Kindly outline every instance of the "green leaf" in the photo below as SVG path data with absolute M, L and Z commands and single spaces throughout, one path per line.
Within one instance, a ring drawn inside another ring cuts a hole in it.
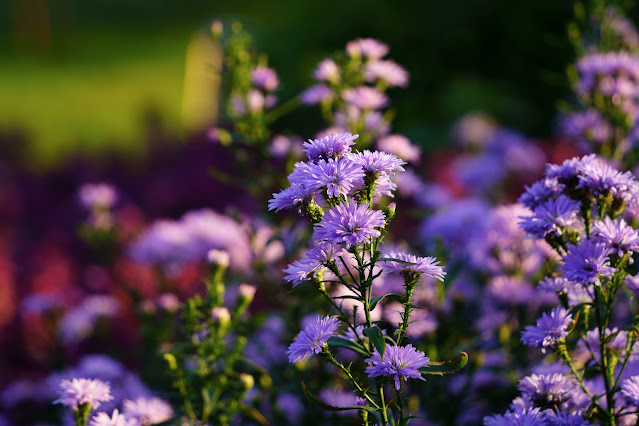
M 432 362 L 427 366 L 422 367 L 418 370 L 423 374 L 432 375 L 441 375 L 454 373 L 460 370 L 465 366 L 468 361 L 468 356 L 466 352 L 461 352 L 462 356 L 461 358 L 455 361 L 439 362 Z
M 341 411 L 354 410 L 358 410 L 363 409 L 372 412 L 376 411 L 374 407 L 361 405 L 362 406 L 357 406 L 337 407 L 327 404 L 323 401 L 313 395 L 307 387 L 303 381 L 301 381 L 303 391 L 306 397 L 312 402 L 317 405 L 321 408 L 327 411 L 337 412 Z
M 370 310 L 374 310 L 377 305 L 382 299 L 387 298 L 394 301 L 401 302 L 404 296 L 392 293 L 388 293 L 378 297 L 371 299 Z
M 368 337 L 375 347 L 382 358 L 385 351 L 385 341 L 384 336 L 381 330 L 378 326 L 372 326 L 374 327 L 367 328 L 363 330 L 364 334 Z
M 370 356 L 370 352 L 361 344 L 352 340 L 337 336 L 331 336 L 327 341 L 329 346 L 346 348 L 367 357 Z
M 405 260 L 398 259 L 392 258 L 385 257 L 377 259 L 380 261 L 392 261 L 397 262 L 402 264 L 411 265 L 417 265 L 417 263 L 405 261 Z

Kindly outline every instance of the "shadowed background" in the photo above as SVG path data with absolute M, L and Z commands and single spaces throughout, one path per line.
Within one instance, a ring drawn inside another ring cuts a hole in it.
M 277 95 L 283 101 L 296 95 L 311 82 L 310 73 L 317 62 L 358 36 L 377 38 L 391 45 L 390 57 L 409 70 L 411 77 L 410 88 L 391 91 L 390 96 L 397 113 L 394 129 L 428 148 L 445 145 L 450 124 L 469 110 L 482 110 L 495 116 L 501 124 L 517 128 L 533 137 L 547 136 L 553 129 L 556 101 L 569 93 L 564 69 L 574 58 L 565 33 L 573 12 L 571 3 L 548 0 L 520 3 L 501 0 L 441 2 L 404 2 L 400 8 L 382 0 L 316 2 L 243 0 L 230 2 L 215 1 L 121 0 L 82 2 L 75 0 L 12 0 L 0 10 L 0 138 L 27 146 L 28 164 L 37 167 L 54 165 L 60 158 L 80 152 L 96 156 L 115 149 L 131 155 L 144 155 L 144 140 L 158 135 L 176 141 L 184 140 L 184 75 L 187 46 L 198 31 L 206 31 L 212 19 L 241 20 L 258 50 L 269 55 L 269 65 L 276 69 L 283 83 Z M 298 111 L 277 123 L 278 131 L 290 130 L 309 138 L 320 127 L 319 114 L 313 108 Z

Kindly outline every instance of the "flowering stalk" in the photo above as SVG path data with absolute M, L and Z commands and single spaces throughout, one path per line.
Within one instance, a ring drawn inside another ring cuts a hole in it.
M 410 418 L 406 410 L 403 382 L 410 378 L 424 380 L 423 374 L 428 372 L 429 358 L 410 344 L 402 345 L 412 312 L 411 295 L 423 276 L 443 280 L 443 269 L 434 258 L 421 258 L 393 251 L 382 257 L 381 245 L 384 230 L 394 214 L 395 205 L 379 208 L 384 196 L 391 196 L 395 186 L 389 177 L 402 170 L 403 161 L 393 155 L 378 151 L 351 152 L 356 135 L 341 133 L 310 141 L 304 144 L 308 162 L 296 164 L 296 168 L 289 176 L 290 187 L 274 195 L 268 207 L 275 210 L 297 208 L 299 213 L 309 218 L 314 227 L 313 244 L 302 259 L 295 261 L 285 270 L 286 280 L 295 286 L 308 281 L 314 282 L 339 315 L 319 317 L 298 335 L 288 352 L 290 362 L 294 363 L 317 354 L 340 370 L 362 403 L 341 409 L 359 410 L 366 425 L 371 413 L 379 424 L 398 421 L 407 422 Z M 374 316 L 377 308 L 386 301 L 402 302 L 403 313 L 393 338 L 385 333 Z M 401 273 L 405 279 L 404 294 L 386 294 L 375 297 L 374 283 L 384 273 Z M 339 361 L 335 348 L 349 349 L 357 355 L 363 368 L 356 369 Z M 326 409 L 335 410 L 340 408 L 330 406 L 313 396 L 304 384 L 305 394 Z M 386 386 L 396 390 L 396 397 L 390 400 L 385 397 Z M 344 324 L 348 330 L 343 334 L 336 333 Z

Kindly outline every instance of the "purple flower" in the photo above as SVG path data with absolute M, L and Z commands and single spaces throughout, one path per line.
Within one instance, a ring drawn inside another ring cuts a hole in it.
M 589 190 L 599 195 L 612 194 L 615 199 L 625 202 L 629 205 L 633 205 L 637 204 L 637 194 L 639 190 L 639 185 L 631 172 L 626 172 L 622 173 L 612 167 L 601 160 L 588 162 L 581 169 L 582 174 L 579 177 L 579 183 L 577 187 Z
M 72 380 L 63 380 L 60 384 L 58 392 L 60 396 L 53 404 L 59 403 L 69 407 L 74 411 L 78 409 L 78 405 L 90 404 L 92 408 L 98 408 L 101 402 L 111 401 L 113 398 L 110 393 L 110 386 L 108 382 L 106 383 L 96 379 L 76 378 Z
M 564 190 L 564 185 L 560 184 L 556 178 L 545 178 L 536 182 L 531 186 L 525 186 L 526 191 L 519 197 L 518 201 L 525 206 L 532 210 L 533 210 L 538 206 L 550 199 L 557 197 Z
M 550 410 L 544 412 L 545 416 L 544 418 L 546 422 L 545 424 L 549 426 L 587 426 L 591 424 L 589 421 L 585 420 L 581 414 L 574 412 L 558 412 Z
M 599 276 L 609 277 L 617 270 L 609 266 L 609 256 L 610 250 L 606 245 L 588 240 L 584 240 L 576 245 L 570 244 L 568 247 L 568 254 L 565 255 L 562 270 L 567 279 L 583 285 L 593 283 L 600 286 Z
M 380 59 L 388 53 L 389 47 L 385 44 L 377 40 L 370 38 L 358 38 L 358 39 L 348 42 L 346 46 L 346 51 L 349 56 L 360 56 L 369 59 Z
M 628 275 L 625 280 L 626 284 L 631 291 L 633 292 L 635 296 L 639 294 L 639 275 Z
M 283 272 L 286 272 L 285 281 L 293 283 L 294 287 L 316 275 L 321 270 L 325 270 L 324 265 L 335 258 L 342 250 L 342 247 L 325 241 L 320 241 L 312 248 L 305 253 L 305 257 L 290 264 Z
M 560 292 L 567 293 L 569 288 L 575 285 L 575 283 L 569 280 L 564 277 L 547 277 L 539 283 L 538 288 L 542 290 L 547 292 L 556 293 Z
M 396 259 L 399 261 L 385 261 L 385 271 L 390 272 L 405 272 L 422 274 L 442 281 L 445 274 L 443 267 L 439 266 L 439 262 L 433 257 L 419 257 L 409 254 L 391 251 L 384 257 Z
M 99 413 L 92 418 L 88 423 L 88 426 L 141 426 L 141 423 L 133 419 L 128 419 L 124 414 L 120 414 L 116 408 L 110 416 L 104 412 Z
M 490 117 L 482 113 L 472 112 L 457 120 L 453 128 L 453 138 L 456 143 L 463 147 L 485 147 L 491 139 L 497 129 L 494 120 Z
M 113 206 L 117 200 L 118 196 L 117 192 L 113 186 L 105 183 L 97 183 L 95 184 L 83 184 L 79 190 L 78 196 L 80 201 L 87 209 L 100 208 L 105 208 L 107 209 Z
M 315 226 L 315 240 L 325 240 L 337 244 L 345 244 L 347 249 L 353 245 L 367 241 L 371 238 L 378 238 L 381 234 L 378 228 L 382 228 L 385 226 L 384 215 L 380 210 L 370 210 L 366 204 L 358 204 L 349 199 L 348 201 L 337 206 L 326 212 L 321 222 Z
M 393 154 L 391 154 L 381 151 L 374 151 L 364 150 L 364 151 L 351 154 L 348 156 L 353 162 L 361 166 L 366 174 L 370 174 L 375 176 L 380 175 L 391 175 L 398 171 L 402 171 L 405 169 L 401 166 L 406 163 Z
M 319 63 L 313 73 L 314 80 L 332 82 L 338 83 L 340 81 L 341 71 L 340 67 L 331 59 L 325 59 Z
M 530 409 L 526 409 L 513 411 L 508 411 L 503 415 L 495 415 L 483 418 L 484 426 L 546 426 L 546 423 L 544 419 L 544 413 L 538 408 L 534 408 Z
M 335 94 L 333 90 L 327 86 L 323 84 L 318 84 L 309 87 L 305 90 L 299 95 L 300 102 L 305 105 L 313 105 L 318 104 L 324 101 L 328 101 L 332 99 Z
M 268 92 L 271 92 L 278 88 L 279 80 L 276 73 L 273 69 L 267 67 L 259 66 L 252 70 L 251 75 L 251 81 L 253 85 Z
M 126 400 L 123 403 L 124 414 L 129 418 L 135 420 L 143 425 L 150 425 L 162 423 L 170 420 L 174 417 L 174 413 L 169 403 L 159 398 L 146 398 L 140 397 L 134 401 Z
M 388 135 L 381 138 L 377 142 L 377 146 L 379 150 L 393 154 L 408 162 L 415 163 L 419 162 L 421 155 L 421 149 L 417 146 L 412 144 L 409 139 L 402 135 L 396 134 Z
M 639 407 L 639 374 L 628 379 L 624 380 L 623 385 L 622 383 L 621 391 L 624 397 L 632 404 Z
M 562 194 L 557 199 L 545 201 L 534 209 L 534 215 L 521 218 L 520 226 L 529 234 L 541 239 L 550 234 L 561 236 L 565 228 L 570 228 L 580 224 L 580 217 L 579 215 L 581 203 L 570 198 Z
M 564 160 L 561 165 L 551 164 L 547 165 L 545 173 L 546 178 L 552 179 L 556 179 L 563 184 L 569 183 L 576 178 L 578 174 L 582 173 L 584 167 L 589 164 L 601 161 L 595 154 L 592 154 L 581 157 L 572 157 L 574 158 Z
M 537 320 L 536 326 L 527 325 L 522 333 L 521 341 L 526 345 L 540 348 L 543 354 L 549 348 L 554 348 L 556 343 L 560 340 L 565 338 L 568 334 L 568 326 L 572 321 L 572 317 L 569 311 L 559 306 L 553 309 L 548 313 L 543 313 L 541 317 Z
M 318 314 L 316 321 L 307 326 L 295 339 L 293 343 L 289 346 L 287 353 L 289 357 L 289 362 L 293 363 L 299 360 L 304 360 L 314 354 L 319 354 L 322 350 L 325 343 L 331 336 L 335 335 L 335 331 L 339 328 L 340 322 L 334 317 L 326 316 L 321 318 Z
M 379 60 L 373 61 L 367 63 L 364 69 L 364 76 L 366 81 L 374 83 L 380 80 L 386 83 L 390 87 L 405 87 L 408 85 L 409 75 L 406 70 L 395 62 L 390 60 Z
M 358 138 L 357 134 L 353 135 L 347 132 L 342 133 L 334 133 L 319 139 L 311 140 L 302 144 L 310 162 L 317 162 L 321 160 L 336 159 L 346 155 L 351 152 L 351 146 L 355 144 L 354 140 Z
M 354 88 L 344 89 L 341 94 L 343 99 L 349 104 L 354 106 L 362 110 L 374 109 L 378 109 L 386 106 L 388 102 L 388 98 L 385 94 L 374 88 L 367 86 L 361 86 Z
M 573 378 L 558 373 L 541 375 L 534 374 L 520 380 L 518 387 L 522 394 L 523 399 L 530 402 L 534 407 L 538 407 L 543 410 L 550 409 L 565 411 L 570 408 L 574 408 L 578 394 L 575 392 L 577 385 Z
M 415 349 L 411 344 L 405 346 L 387 345 L 383 356 L 375 349 L 371 357 L 365 360 L 365 362 L 374 364 L 367 366 L 365 371 L 370 377 L 385 376 L 394 376 L 396 390 L 400 390 L 400 379 L 414 378 L 425 381 L 418 369 L 429 364 L 429 358 L 425 356 L 424 352 Z
M 601 115 L 598 111 L 593 109 L 571 114 L 563 118 L 561 123 L 562 129 L 562 133 L 566 136 L 578 142 L 582 147 L 587 149 L 591 143 L 602 144 L 610 140 L 613 136 L 613 128 Z
M 315 193 L 304 185 L 294 183 L 288 188 L 284 189 L 278 193 L 273 193 L 273 198 L 269 200 L 269 210 L 275 209 L 276 212 L 280 210 L 293 208 L 302 204 L 312 199 Z
M 634 252 L 639 250 L 639 233 L 626 223 L 624 219 L 613 220 L 606 216 L 603 221 L 596 221 L 593 225 L 593 230 L 594 240 L 603 243 L 609 248 L 611 252 L 616 254 L 620 259 L 626 252 L 630 257 Z M 629 259 L 632 263 L 632 258 Z
M 350 157 L 334 159 L 330 158 L 328 161 L 320 160 L 315 164 L 308 168 L 307 173 L 304 179 L 304 184 L 308 190 L 319 192 L 321 189 L 325 188 L 329 198 L 337 198 L 341 196 L 347 196 L 354 188 L 363 185 L 364 172 L 360 164 L 355 161 L 351 161 Z

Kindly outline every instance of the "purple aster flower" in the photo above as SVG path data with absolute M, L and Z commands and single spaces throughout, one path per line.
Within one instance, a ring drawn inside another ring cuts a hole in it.
M 499 275 L 494 277 L 490 278 L 486 289 L 489 296 L 494 300 L 504 305 L 526 305 L 530 304 L 534 297 L 534 289 L 530 282 L 520 278 L 506 275 Z
M 313 73 L 314 79 L 321 81 L 325 81 L 330 82 L 339 83 L 341 76 L 341 70 L 339 66 L 331 59 L 325 59 L 319 63 Z
M 421 155 L 421 149 L 417 146 L 412 144 L 409 139 L 402 135 L 396 134 L 388 135 L 381 138 L 377 142 L 377 146 L 379 150 L 393 154 L 408 162 L 415 163 L 419 162 Z
M 325 343 L 331 336 L 335 335 L 336 330 L 339 328 L 340 322 L 334 317 L 326 316 L 321 318 L 318 314 L 316 321 L 307 326 L 295 339 L 293 343 L 289 346 L 287 353 L 289 357 L 289 362 L 293 363 L 299 360 L 304 360 L 314 354 L 319 354 L 322 350 Z
M 110 208 L 116 203 L 118 196 L 117 192 L 113 186 L 105 183 L 97 183 L 95 184 L 83 184 L 79 190 L 78 197 L 83 206 L 88 209 L 99 208 Z
M 359 405 L 366 405 L 366 400 L 353 394 L 352 392 L 329 389 L 324 388 L 320 393 L 319 397 L 322 401 L 331 406 L 336 407 L 349 407 Z M 351 413 L 348 411 L 343 411 L 339 414 L 345 415 L 349 415 Z
M 347 132 L 342 133 L 333 133 L 322 138 L 308 141 L 303 144 L 309 161 L 316 163 L 321 160 L 335 159 L 343 157 L 351 152 L 351 146 L 355 144 L 354 140 L 358 138 L 357 134 L 353 135 Z
M 543 410 L 552 409 L 563 411 L 574 408 L 576 395 L 577 384 L 574 379 L 559 373 L 540 375 L 534 374 L 520 380 L 518 387 L 521 392 L 524 399 L 530 401 L 534 407 L 538 407 Z
M 547 277 L 539 283 L 538 288 L 542 290 L 547 292 L 556 293 L 560 292 L 567 293 L 569 288 L 575 286 L 575 283 L 569 280 L 564 277 Z
M 305 257 L 290 264 L 283 272 L 286 272 L 285 281 L 293 283 L 293 287 L 303 282 L 308 280 L 312 277 L 316 276 L 319 271 L 325 269 L 324 265 L 334 259 L 344 249 L 340 246 L 324 241 L 320 241 L 312 248 L 305 253 Z
M 568 334 L 568 327 L 572 320 L 572 316 L 568 310 L 558 306 L 553 309 L 549 312 L 545 312 L 537 321 L 535 326 L 527 325 L 522 333 L 521 341 L 526 345 L 540 348 L 543 354 L 549 348 L 554 348 L 556 343 L 560 340 L 565 338 Z
M 572 183 L 571 181 L 577 178 L 577 175 L 581 173 L 584 167 L 589 164 L 601 161 L 595 154 L 592 154 L 581 157 L 572 157 L 574 158 L 564 160 L 561 165 L 551 164 L 547 165 L 545 173 L 546 178 L 557 179 L 561 183 Z
M 539 408 L 533 408 L 531 409 L 526 409 L 514 411 L 508 411 L 503 415 L 494 415 L 483 419 L 484 426 L 546 426 L 544 414 Z
M 113 398 L 110 393 L 110 386 L 108 382 L 106 383 L 96 379 L 76 378 L 72 380 L 63 380 L 60 384 L 58 392 L 60 396 L 53 404 L 61 404 L 70 407 L 73 411 L 77 410 L 79 405 L 90 404 L 92 408 L 98 408 L 101 402 L 111 401 Z
M 398 171 L 402 171 L 405 169 L 401 166 L 406 163 L 393 154 L 391 154 L 381 151 L 375 151 L 363 150 L 365 151 L 350 154 L 349 159 L 355 163 L 360 165 L 366 174 L 379 175 L 391 175 Z
M 564 185 L 560 184 L 556 178 L 546 178 L 536 182 L 531 186 L 525 186 L 525 192 L 519 197 L 518 201 L 525 206 L 532 210 L 543 203 L 560 195 L 564 188 Z
M 581 224 L 579 215 L 581 203 L 570 198 L 562 194 L 557 199 L 545 201 L 534 209 L 534 215 L 521 218 L 520 226 L 529 234 L 538 238 L 542 239 L 551 234 L 562 236 L 564 228 L 571 228 Z
M 429 364 L 429 358 L 425 356 L 424 352 L 415 349 L 411 344 L 405 346 L 387 345 L 383 356 L 375 349 L 371 357 L 365 360 L 365 362 L 374 364 L 367 366 L 365 371 L 370 377 L 385 376 L 394 376 L 396 390 L 400 390 L 400 379 L 407 380 L 409 377 L 425 381 L 418 369 Z
M 337 198 L 341 196 L 346 196 L 356 187 L 363 185 L 364 172 L 360 164 L 355 161 L 352 161 L 350 157 L 334 159 L 330 158 L 328 161 L 320 160 L 315 164 L 308 168 L 307 173 L 304 179 L 304 184 L 309 190 L 318 192 L 325 187 L 328 197 L 333 198 Z
M 567 137 L 574 140 L 581 145 L 584 149 L 588 149 L 591 144 L 603 144 L 610 140 L 613 136 L 613 128 L 601 115 L 598 111 L 593 109 L 575 113 L 565 116 L 561 122 L 561 131 Z
M 578 188 L 586 189 L 598 194 L 604 194 L 611 193 L 616 199 L 627 203 L 633 205 L 637 203 L 636 198 L 639 186 L 632 173 L 628 172 L 622 173 L 600 160 L 590 162 L 584 165 L 581 170 L 582 174 L 579 177 L 579 181 Z
M 632 404 L 639 407 L 639 374 L 628 379 L 624 380 L 623 385 L 622 383 L 621 391 L 624 397 Z
M 123 401 L 123 413 L 129 418 L 136 421 L 142 425 L 150 425 L 162 423 L 171 420 L 174 415 L 172 408 L 169 403 L 159 398 L 148 398 L 140 397 L 134 401 L 128 400 Z
M 366 81 L 374 83 L 380 80 L 386 83 L 390 87 L 405 87 L 408 85 L 409 75 L 405 69 L 392 60 L 375 60 L 367 63 L 364 69 L 364 76 Z
M 120 414 L 116 408 L 110 417 L 106 412 L 101 412 L 96 415 L 88 422 L 88 426 L 141 426 L 142 424 L 133 419 L 128 419 L 124 414 Z
M 587 426 L 591 424 L 589 421 L 585 420 L 581 414 L 574 412 L 558 412 L 550 410 L 544 412 L 545 416 L 544 418 L 546 422 L 545 424 L 549 426 Z
M 630 256 L 635 252 L 639 250 L 639 232 L 627 224 L 624 219 L 613 220 L 606 216 L 603 221 L 596 221 L 593 225 L 593 230 L 594 240 L 604 243 L 611 251 L 621 258 L 626 252 Z M 632 263 L 632 258 L 629 259 Z
M 289 422 L 289 424 L 300 424 L 300 418 L 304 412 L 304 406 L 302 402 L 298 396 L 290 393 L 279 393 L 276 401 L 276 405 Z
M 271 68 L 259 66 L 252 70 L 251 75 L 251 81 L 253 85 L 268 92 L 271 92 L 278 88 L 279 80 L 275 71 Z
M 399 260 L 397 261 L 385 261 L 385 271 L 390 272 L 405 272 L 422 274 L 436 279 L 442 281 L 445 274 L 442 266 L 438 266 L 440 262 L 433 257 L 417 257 L 413 255 L 404 253 L 391 251 L 385 257 Z
M 577 68 L 580 74 L 580 79 L 577 91 L 581 94 L 587 95 L 594 91 L 598 91 L 606 96 L 633 97 L 637 97 L 637 83 L 639 80 L 639 58 L 626 52 L 610 52 L 606 53 L 598 53 L 585 56 L 580 59 L 577 64 Z
M 506 176 L 507 172 L 503 159 L 500 153 L 490 152 L 484 152 L 477 155 L 464 155 L 457 158 L 452 166 L 456 177 L 463 186 L 474 193 L 481 193 L 492 192 Z
M 313 105 L 318 104 L 322 102 L 331 100 L 335 95 L 334 91 L 329 87 L 323 84 L 318 84 L 309 87 L 305 90 L 299 95 L 300 102 L 305 105 Z
M 325 240 L 337 244 L 345 244 L 347 249 L 353 245 L 367 241 L 371 238 L 378 238 L 381 234 L 378 228 L 383 228 L 385 224 L 384 214 L 378 210 L 370 210 L 366 204 L 359 204 L 349 199 L 348 201 L 337 206 L 326 212 L 321 222 L 315 226 L 315 240 Z
M 275 209 L 276 212 L 284 209 L 288 209 L 299 206 L 305 202 L 309 201 L 313 197 L 315 193 L 305 186 L 301 184 L 293 184 L 288 188 L 284 189 L 278 193 L 273 193 L 273 198 L 268 201 L 269 210 Z
M 346 46 L 346 51 L 349 56 L 360 56 L 369 59 L 377 60 L 383 57 L 389 52 L 389 47 L 385 44 L 377 40 L 370 38 L 358 38 L 358 39 L 348 42 Z
M 568 254 L 565 255 L 562 270 L 566 278 L 577 283 L 584 285 L 591 283 L 597 285 L 601 284 L 598 276 L 609 277 L 617 270 L 609 266 L 609 256 L 610 250 L 606 245 L 589 240 L 583 240 L 576 245 L 570 244 L 568 248 Z
M 365 86 L 361 86 L 354 88 L 344 89 L 341 94 L 343 99 L 349 104 L 354 106 L 362 110 L 375 109 L 381 108 L 387 105 L 388 101 L 388 97 L 383 93 L 373 87 Z

